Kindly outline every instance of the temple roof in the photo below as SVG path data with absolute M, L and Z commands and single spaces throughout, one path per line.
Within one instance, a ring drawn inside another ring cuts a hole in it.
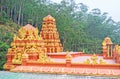
M 50 15 L 48 15 L 42 19 L 44 20 L 42 21 L 55 21 L 55 18 Z
M 28 24 L 23 27 L 25 30 L 35 30 L 35 26 L 34 28 L 31 24 Z
M 38 28 L 33 27 L 31 24 L 28 24 L 24 26 L 19 29 L 19 36 L 20 36 L 26 37 L 27 34 L 27 36 L 33 34 L 31 35 L 37 36 L 38 34 Z
M 113 44 L 110 38 L 108 37 L 106 37 L 102 43 L 103 45 L 106 44 Z

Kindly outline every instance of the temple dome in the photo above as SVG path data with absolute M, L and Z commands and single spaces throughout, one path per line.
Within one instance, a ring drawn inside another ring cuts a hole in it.
M 48 15 L 42 19 L 44 20 L 42 21 L 55 21 L 55 18 L 50 15 Z
M 24 26 L 19 29 L 19 36 L 25 37 L 30 35 L 37 36 L 38 34 L 38 28 L 36 28 L 29 24 L 28 24 Z
M 31 30 L 33 30 L 34 32 L 35 28 L 36 27 L 31 26 L 33 25 L 28 24 L 23 27 L 26 31 Z
M 106 37 L 103 42 L 102 44 L 113 44 L 110 38 L 108 37 Z

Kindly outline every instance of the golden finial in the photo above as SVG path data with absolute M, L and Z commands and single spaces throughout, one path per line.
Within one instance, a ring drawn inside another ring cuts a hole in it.
M 71 60 L 72 58 L 71 53 L 70 55 L 69 51 L 66 51 L 66 60 Z

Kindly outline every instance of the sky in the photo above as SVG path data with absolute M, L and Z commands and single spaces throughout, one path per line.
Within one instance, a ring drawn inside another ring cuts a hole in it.
M 75 0 L 76 3 L 82 3 L 88 6 L 90 10 L 95 9 L 93 8 L 98 8 L 102 11 L 100 12 L 107 12 L 109 17 L 110 16 L 111 16 L 113 20 L 117 22 L 120 21 L 120 0 Z M 61 0 L 51 0 L 54 2 L 60 3 Z

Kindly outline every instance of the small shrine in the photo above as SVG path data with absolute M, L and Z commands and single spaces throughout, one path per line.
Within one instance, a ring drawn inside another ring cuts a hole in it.
M 63 48 L 62 45 L 60 41 L 59 34 L 57 31 L 55 19 L 50 15 L 47 16 L 43 18 L 42 28 L 40 34 L 43 39 L 45 42 L 45 46 L 47 50 L 47 53 L 52 53 L 63 52 Z
M 103 48 L 102 46 L 103 49 L 103 54 L 104 58 L 107 58 L 108 59 L 113 57 L 113 44 L 110 38 L 108 37 L 104 38 L 104 39 L 102 43 Z
M 15 67 L 17 65 L 21 65 L 25 63 L 25 59 L 27 62 L 28 60 L 32 62 L 36 61 L 44 63 L 49 62 L 50 58 L 48 57 L 47 57 L 46 53 L 46 49 L 44 41 L 41 36 L 38 35 L 38 28 L 36 28 L 29 24 L 25 25 L 25 26 L 20 28 L 18 34 L 19 35 L 14 35 L 13 40 L 13 42 L 11 44 L 11 48 L 8 49 L 7 57 L 7 61 L 5 65 L 4 64 L 5 69 L 11 69 L 11 67 Z

